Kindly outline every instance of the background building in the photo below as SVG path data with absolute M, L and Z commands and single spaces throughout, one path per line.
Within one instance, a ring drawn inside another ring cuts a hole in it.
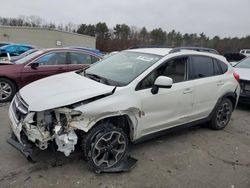
M 20 27 L 4 26 L 0 26 L 0 40 L 1 42 L 5 42 L 22 43 L 29 44 L 42 48 L 64 47 L 71 46 L 79 46 L 92 48 L 96 48 L 96 38 L 91 36 L 74 33 L 68 32 L 52 29 L 47 28 L 27 27 Z

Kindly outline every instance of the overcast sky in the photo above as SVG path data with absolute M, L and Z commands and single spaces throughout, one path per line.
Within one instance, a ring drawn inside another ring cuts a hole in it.
M 160 27 L 168 32 L 174 29 L 183 33 L 199 33 L 203 32 L 207 35 L 211 37 L 218 35 L 222 37 L 235 36 L 241 37 L 243 36 L 250 35 L 250 0 L 87 0 L 6 0 L 2 0 L 0 8 L 0 16 L 5 17 L 17 17 L 20 15 L 30 16 L 31 15 L 36 15 L 50 22 L 53 22 L 57 24 L 71 22 L 78 24 L 82 23 L 95 24 L 100 21 L 102 22 L 106 22 L 109 27 L 112 27 L 116 24 L 126 23 L 126 24 L 140 28 L 144 26 L 149 30 Z

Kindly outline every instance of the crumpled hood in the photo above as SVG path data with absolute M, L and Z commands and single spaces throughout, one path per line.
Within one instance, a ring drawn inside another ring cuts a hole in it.
M 235 68 L 237 67 L 234 68 L 237 74 L 238 73 L 240 75 L 240 79 L 243 80 L 250 80 L 250 69 L 246 68 Z
M 114 88 L 113 86 L 109 86 L 95 81 L 80 75 L 74 72 L 68 72 L 70 73 L 65 73 L 52 76 L 33 82 L 20 90 L 20 94 L 23 99 L 29 106 L 29 111 L 42 111 L 72 104 L 78 102 L 100 95 L 112 92 Z

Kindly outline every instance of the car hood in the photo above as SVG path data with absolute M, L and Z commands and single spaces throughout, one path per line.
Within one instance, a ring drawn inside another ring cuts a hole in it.
M 240 75 L 240 79 L 243 80 L 250 80 L 250 69 L 246 68 L 235 68 L 237 67 L 234 68 L 237 74 L 238 73 Z
M 80 75 L 74 72 L 68 72 L 70 73 L 65 73 L 52 76 L 36 81 L 26 86 L 20 90 L 20 94 L 23 100 L 27 103 L 29 107 L 29 111 L 42 111 L 59 107 L 65 106 L 85 100 L 96 96 L 104 94 L 111 93 L 115 86 L 109 86 L 95 81 Z

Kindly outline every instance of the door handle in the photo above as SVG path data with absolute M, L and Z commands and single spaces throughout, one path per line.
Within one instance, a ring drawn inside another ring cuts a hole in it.
M 224 85 L 224 82 L 222 81 L 218 81 L 217 84 L 218 86 L 223 85 Z
M 188 88 L 189 89 L 185 89 L 183 92 L 183 94 L 185 94 L 192 93 L 192 89 Z

